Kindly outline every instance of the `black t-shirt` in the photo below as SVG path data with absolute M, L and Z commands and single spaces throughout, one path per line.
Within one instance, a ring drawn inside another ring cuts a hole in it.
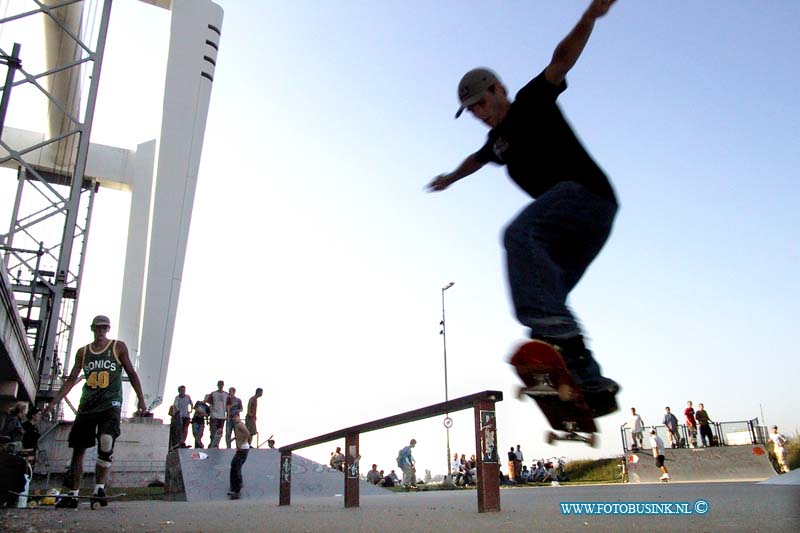
M 556 99 L 567 87 L 566 80 L 557 86 L 547 82 L 543 71 L 517 93 L 516 97 L 503 121 L 489 132 L 487 141 L 477 154 L 478 161 L 507 165 L 508 172 L 513 181 L 534 198 L 540 195 L 558 183 L 566 181 L 577 182 L 596 194 L 616 202 L 615 195 L 607 177 L 587 152 L 578 139 L 556 103 Z
M 38 441 L 40 437 L 40 433 L 37 427 L 31 421 L 25 421 L 22 425 L 24 432 L 22 439 L 22 445 L 23 449 L 36 449 L 38 446 Z

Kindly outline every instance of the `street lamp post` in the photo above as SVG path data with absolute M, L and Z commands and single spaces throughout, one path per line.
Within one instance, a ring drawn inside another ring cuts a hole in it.
M 450 282 L 441 289 L 442 301 L 442 319 L 440 323 L 441 327 L 440 333 L 443 339 L 444 370 L 445 392 L 445 403 L 449 402 L 447 362 L 446 339 L 445 304 L 444 292 L 453 286 L 455 282 Z M 446 429 L 447 463 L 447 467 L 444 480 L 446 484 L 450 481 L 451 467 L 451 455 L 449 430 L 452 425 L 452 420 L 447 412 L 444 421 L 444 425 Z

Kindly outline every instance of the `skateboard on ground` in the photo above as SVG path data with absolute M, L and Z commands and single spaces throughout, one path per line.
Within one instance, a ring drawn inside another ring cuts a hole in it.
M 12 491 L 8 491 L 12 494 L 22 497 L 26 497 L 28 501 L 27 508 L 35 508 L 41 505 L 43 507 L 51 507 L 55 508 L 56 503 L 61 499 L 74 498 L 78 500 L 90 500 L 90 509 L 96 510 L 103 506 L 103 503 L 127 495 L 124 493 L 116 494 L 109 496 L 102 497 L 96 496 L 61 494 L 31 494 L 19 493 Z
M 545 440 L 549 444 L 556 440 L 585 442 L 594 448 L 597 444 L 596 434 L 597 430 L 591 409 L 573 380 L 557 348 L 548 343 L 538 340 L 532 340 L 521 345 L 511 357 L 510 362 L 525 385 L 517 390 L 520 399 L 526 396 L 532 398 L 543 412 L 554 431 L 547 431 Z M 587 437 L 580 433 L 589 433 Z

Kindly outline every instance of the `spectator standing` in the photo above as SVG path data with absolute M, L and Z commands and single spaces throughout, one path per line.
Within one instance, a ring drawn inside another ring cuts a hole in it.
M 689 447 L 694 449 L 697 445 L 697 423 L 695 417 L 695 412 L 692 401 L 687 401 L 687 406 L 684 412 L 685 422 L 690 439 Z
M 650 443 L 655 461 L 657 467 L 662 471 L 662 476 L 659 478 L 663 481 L 668 481 L 670 478 L 668 471 L 665 465 L 664 444 L 661 438 L 656 434 L 656 430 L 652 429 L 650 432 Z
M 219 444 L 221 440 L 224 429 L 224 425 L 227 419 L 227 411 L 228 393 L 224 391 L 224 381 L 220 380 L 217 384 L 217 390 L 207 395 L 205 401 L 209 404 L 211 409 L 209 423 L 211 441 L 208 448 L 219 448 Z
M 337 447 L 334 453 L 331 454 L 331 458 L 329 463 L 331 467 L 336 470 L 343 471 L 343 464 L 345 459 L 344 454 L 341 453 L 341 447 Z
M 666 427 L 668 432 L 668 436 L 672 448 L 678 448 L 680 444 L 680 440 L 678 432 L 678 421 L 674 414 L 671 413 L 670 407 L 665 407 L 665 414 L 662 422 Z
M 235 422 L 233 420 L 235 415 L 239 415 L 243 410 L 243 405 L 241 399 L 235 396 L 236 391 L 235 387 L 229 387 L 229 394 L 227 402 L 227 414 L 226 439 L 227 448 L 231 448 L 231 445 Z
M 778 432 L 778 428 L 775 424 L 771 429 L 770 438 L 773 444 L 774 453 L 781 469 L 782 473 L 786 473 L 790 471 L 787 461 L 787 454 L 785 446 L 787 442 L 787 438 Z
M 704 403 L 699 403 L 699 409 L 695 411 L 695 417 L 699 431 L 700 437 L 700 443 L 702 446 L 709 447 L 713 445 L 713 435 L 710 423 L 713 422 L 704 407 Z
M 409 445 L 401 449 L 398 455 L 397 461 L 398 465 L 403 471 L 403 486 L 407 489 L 416 488 L 416 476 L 415 461 L 412 454 L 412 450 L 416 444 L 416 440 L 411 438 Z
M 516 482 L 516 473 L 517 475 L 516 468 L 516 455 L 514 447 L 512 446 L 507 454 L 508 461 L 509 475 L 509 481 Z
M 203 448 L 202 439 L 206 422 L 207 424 L 210 410 L 208 404 L 203 401 L 199 400 L 194 404 L 194 414 L 192 420 L 192 430 L 195 441 L 194 448 Z
M 178 387 L 178 394 L 175 398 L 173 405 L 173 408 L 180 420 L 181 434 L 181 438 L 178 447 L 186 447 L 186 440 L 188 436 L 188 430 L 191 423 L 192 400 L 190 396 L 186 394 L 186 387 L 182 385 Z
M 643 448 L 643 432 L 644 426 L 642 418 L 637 414 L 635 408 L 631 408 L 631 415 L 628 421 L 623 426 L 631 427 L 632 437 L 632 451 L 637 451 Z
M 244 463 L 246 462 L 250 447 L 248 442 L 249 438 L 249 433 L 244 422 L 240 419 L 240 412 L 236 412 L 232 418 L 236 447 L 236 451 L 232 460 L 230 468 L 230 495 L 231 499 L 240 499 L 243 482 L 241 470 Z
M 38 442 L 41 435 L 38 429 L 38 425 L 41 419 L 41 411 L 34 407 L 26 414 L 26 421 L 21 425 L 24 432 L 22 439 L 22 448 L 25 450 L 30 450 L 34 457 L 38 448 Z
M 252 444 L 253 437 L 258 433 L 257 424 L 257 416 L 258 400 L 263 394 L 263 388 L 257 388 L 254 395 L 248 400 L 246 417 L 245 422 L 250 435 L 249 443 Z
M 515 474 L 519 477 L 521 473 L 522 469 L 523 462 L 524 456 L 523 458 L 523 453 L 519 444 L 518 444 L 515 451 Z

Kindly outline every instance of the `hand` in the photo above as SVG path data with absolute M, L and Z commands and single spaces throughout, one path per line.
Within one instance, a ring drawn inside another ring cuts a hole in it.
M 589 7 L 587 9 L 586 14 L 593 19 L 599 18 L 603 16 L 608 12 L 610 8 L 617 0 L 593 0 Z
M 146 403 L 143 398 L 139 398 L 138 403 L 138 413 L 142 415 L 143 415 L 148 412 L 147 411 L 147 407 Z
M 440 174 L 426 186 L 429 192 L 436 192 L 444 190 L 448 187 L 453 183 L 450 178 L 448 174 Z

